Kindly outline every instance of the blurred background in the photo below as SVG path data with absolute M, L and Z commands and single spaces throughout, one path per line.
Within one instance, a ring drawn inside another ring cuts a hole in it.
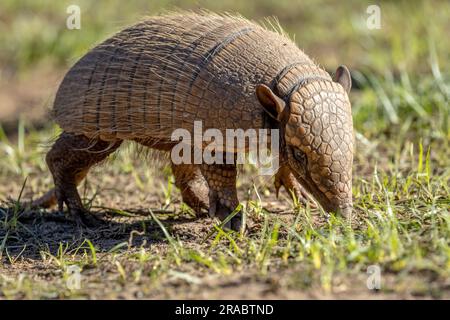
M 367 138 L 386 132 L 395 132 L 406 123 L 412 130 L 423 130 L 426 137 L 436 136 L 449 137 L 448 113 L 450 44 L 448 40 L 450 29 L 450 1 L 377 1 L 380 11 L 380 29 L 368 29 L 367 22 L 370 15 L 367 11 L 373 1 L 299 1 L 295 0 L 225 1 L 200 0 L 196 1 L 126 0 L 103 1 L 1 0 L 0 7 L 0 119 L 6 131 L 13 131 L 20 114 L 33 123 L 41 125 L 47 122 L 45 111 L 50 107 L 53 96 L 64 74 L 72 64 L 91 48 L 125 26 L 132 24 L 145 16 L 173 10 L 206 8 L 218 12 L 237 12 L 250 19 L 263 22 L 265 17 L 276 17 L 282 26 L 301 48 L 329 71 L 333 72 L 339 64 L 346 64 L 352 72 L 356 86 L 352 95 L 356 128 Z M 67 9 L 71 5 L 78 5 L 81 10 L 81 29 L 70 30 L 66 27 Z

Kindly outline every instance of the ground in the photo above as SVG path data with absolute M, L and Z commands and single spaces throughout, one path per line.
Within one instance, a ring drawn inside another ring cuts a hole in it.
M 0 299 L 61 298 L 79 298 L 294 299 L 353 298 L 374 299 L 415 298 L 450 299 L 450 166 L 449 49 L 444 30 L 448 30 L 450 9 L 448 2 L 431 1 L 417 2 L 413 5 L 383 2 L 381 6 L 383 29 L 369 32 L 364 25 L 367 3 L 335 5 L 328 1 L 304 2 L 293 10 L 288 1 L 219 5 L 206 2 L 202 5 L 215 10 L 238 11 L 249 17 L 277 16 L 288 31 L 297 33 L 296 42 L 331 72 L 341 63 L 348 64 L 355 81 L 350 95 L 355 129 L 355 154 L 353 176 L 354 215 L 352 221 L 326 214 L 318 208 L 305 207 L 291 200 L 283 189 L 276 199 L 272 177 L 258 175 L 256 169 L 246 165 L 239 174 L 238 191 L 248 225 L 246 233 L 227 232 L 217 226 L 217 222 L 204 216 L 197 217 L 182 203 L 165 157 L 153 157 L 130 144 L 92 171 L 79 189 L 86 207 L 105 222 L 97 229 L 79 228 L 55 210 L 29 210 L 22 204 L 52 188 L 52 181 L 44 160 L 46 150 L 60 131 L 48 118 L 47 113 L 59 82 L 71 64 L 93 45 L 118 28 L 118 21 L 135 22 L 144 9 L 150 12 L 165 5 L 161 2 L 130 1 L 120 12 L 124 19 L 107 6 L 80 1 L 84 16 L 80 32 L 64 30 L 65 3 L 38 5 L 31 1 L 20 7 L 13 1 L 5 0 L 1 9 L 0 41 L 5 44 L 0 60 Z M 191 8 L 195 5 L 185 2 L 174 5 Z M 433 12 L 433 26 L 427 23 Z M 102 11 L 102 17 L 91 14 Z
M 384 199 L 386 188 L 392 188 L 386 179 L 383 187 L 375 182 L 362 181 L 356 184 L 356 190 L 369 188 L 374 199 L 358 199 L 355 219 L 350 223 L 339 218 L 329 217 L 319 210 L 296 207 L 284 192 L 277 200 L 269 177 L 254 177 L 254 170 L 247 168 L 240 175 L 239 191 L 247 212 L 249 228 L 244 235 L 215 230 L 213 219 L 193 216 L 180 201 L 179 193 L 174 188 L 169 170 L 151 168 L 147 160 L 135 155 L 132 145 L 113 159 L 95 169 L 80 190 L 91 212 L 106 222 L 97 229 L 78 228 L 57 211 L 25 211 L 16 206 L 24 181 L 17 177 L 16 182 L 1 185 L 5 193 L 16 198 L 3 202 L 0 208 L 2 263 L 0 276 L 1 294 L 6 298 L 222 298 L 371 298 L 375 299 L 428 297 L 429 298 L 449 298 L 448 257 L 449 198 L 444 184 L 430 186 L 433 196 L 426 190 L 426 186 L 413 180 L 406 197 L 398 198 L 393 194 Z M 21 198 L 28 199 L 48 189 L 52 182 L 42 162 L 42 152 L 37 151 L 34 165 L 21 164 L 34 171 L 28 177 Z M 368 269 L 372 264 L 381 268 L 381 289 L 376 291 L 367 289 Z M 67 288 L 73 264 L 81 269 L 81 288 L 74 290 Z M 164 168 L 164 160 L 159 160 L 157 165 Z M 404 182 L 395 188 L 404 189 Z

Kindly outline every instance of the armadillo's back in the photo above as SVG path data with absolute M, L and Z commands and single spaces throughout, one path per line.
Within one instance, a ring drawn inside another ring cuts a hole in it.
M 311 60 L 287 38 L 242 18 L 209 14 L 186 13 L 174 15 L 154 17 L 122 31 L 90 51 L 69 71 L 59 89 L 54 103 L 54 116 L 57 123 L 66 131 L 109 140 L 119 139 L 152 138 L 167 140 L 174 129 L 181 128 L 192 130 L 194 121 L 199 120 L 203 122 L 203 128 L 243 128 L 260 128 L 264 126 L 263 112 L 256 99 L 255 86 L 260 83 L 269 84 L 283 96 L 288 94 L 291 88 L 301 77 L 317 75 L 329 77 L 327 73 L 313 64 Z

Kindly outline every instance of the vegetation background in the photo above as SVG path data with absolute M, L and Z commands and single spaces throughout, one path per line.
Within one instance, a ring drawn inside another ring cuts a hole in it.
M 100 1 L 2 0 L 0 4 L 0 298 L 376 298 L 450 298 L 450 284 L 450 148 L 450 86 L 450 1 L 376 1 L 381 10 L 381 29 L 367 29 L 369 1 L 295 1 L 291 0 L 229 1 L 164 1 L 156 0 Z M 277 200 L 270 179 L 255 176 L 250 167 L 239 178 L 239 192 L 251 227 L 246 235 L 224 232 L 209 219 L 195 219 L 180 199 L 169 170 L 163 162 L 148 161 L 137 156 L 133 145 L 104 166 L 97 168 L 81 188 L 86 206 L 109 222 L 108 227 L 97 230 L 78 230 L 57 211 L 28 211 L 21 207 L 20 200 L 36 197 L 53 185 L 44 161 L 46 145 L 59 132 L 46 115 L 64 72 L 88 50 L 120 29 L 150 15 L 172 10 L 200 8 L 221 12 L 239 13 L 259 22 L 274 16 L 300 47 L 327 70 L 333 72 L 339 64 L 346 64 L 352 72 L 354 86 L 351 95 L 356 144 L 354 171 L 355 220 L 352 224 L 314 209 L 304 208 L 291 201 L 286 193 Z M 81 30 L 70 30 L 66 28 L 67 6 L 76 4 L 81 8 Z M 371 265 L 382 271 L 380 290 L 370 290 L 367 284 Z M 81 273 L 81 286 L 72 286 L 74 265 Z

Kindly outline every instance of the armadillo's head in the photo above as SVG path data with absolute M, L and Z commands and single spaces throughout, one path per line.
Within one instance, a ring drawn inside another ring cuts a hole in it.
M 307 81 L 301 85 L 288 97 L 284 100 L 275 95 L 268 86 L 260 85 L 257 89 L 257 95 L 260 101 L 267 111 L 276 116 L 281 125 L 282 142 L 280 151 L 297 178 L 304 187 L 321 205 L 326 211 L 340 213 L 345 216 L 350 216 L 352 209 L 352 172 L 353 150 L 353 128 L 351 112 L 351 107 L 348 96 L 351 86 L 350 73 L 346 67 L 342 66 L 337 69 L 334 81 L 321 79 L 317 80 Z

